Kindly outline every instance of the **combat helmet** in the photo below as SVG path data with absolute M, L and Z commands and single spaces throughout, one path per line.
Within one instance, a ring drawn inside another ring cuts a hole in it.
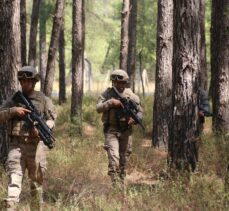
M 40 80 L 40 76 L 35 67 L 31 66 L 25 66 L 23 67 L 19 70 L 17 75 L 19 80 L 22 79 L 36 79 L 34 80 L 38 81 Z
M 118 70 L 115 70 L 111 73 L 110 78 L 110 80 L 115 81 L 122 81 L 127 82 L 129 80 L 129 76 L 128 75 L 125 71 L 121 69 L 116 69 Z

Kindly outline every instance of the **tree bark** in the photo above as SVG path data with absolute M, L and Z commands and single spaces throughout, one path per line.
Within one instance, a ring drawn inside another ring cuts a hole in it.
M 54 80 L 54 76 L 55 70 L 54 72 L 54 67 L 56 52 L 58 45 L 59 35 L 62 23 L 64 7 L 64 0 L 57 0 L 56 3 L 55 14 L 53 19 L 53 23 L 52 34 L 49 48 L 47 64 L 45 81 L 44 88 L 44 94 L 50 97 L 52 93 L 53 84 Z
M 201 73 L 200 78 L 201 76 L 200 81 L 201 89 L 203 90 L 207 90 L 208 88 L 208 75 L 207 68 L 206 53 L 206 49 L 205 32 L 205 0 L 201 0 L 199 1 L 200 5 L 200 11 L 199 16 L 200 20 L 200 67 Z
M 110 41 L 108 45 L 104 60 L 103 61 L 102 68 L 101 66 L 102 72 L 102 73 L 106 72 L 105 69 L 106 67 L 107 69 L 106 65 L 107 67 L 107 61 L 112 45 L 112 41 Z
M 27 56 L 26 58 L 27 53 L 25 52 L 27 52 L 26 43 L 26 0 L 21 0 L 20 3 L 20 19 L 21 35 L 21 65 L 23 66 L 27 65 Z
M 142 92 L 144 97 L 145 95 L 145 87 L 143 82 L 142 71 L 143 73 L 142 66 L 142 51 L 140 51 L 139 54 L 139 67 L 140 77 L 142 88 Z
M 135 90 L 134 83 L 135 79 L 136 61 L 136 36 L 137 18 L 137 0 L 130 0 L 130 10 L 128 35 L 129 36 L 128 51 L 128 59 L 127 68 L 127 72 L 129 76 L 129 84 L 130 88 L 134 91 Z
M 157 42 L 157 58 L 156 65 L 155 88 L 154 102 L 153 113 L 153 137 L 152 135 L 153 145 L 156 147 L 168 150 L 169 130 L 171 120 L 171 116 L 172 92 L 172 67 L 173 45 L 173 0 L 159 0 L 158 5 Z
M 20 65 L 21 56 L 20 45 L 21 45 L 20 40 L 21 39 L 20 32 L 20 1 L 18 0 L 10 1 L 0 0 L 0 44 L 1 42 L 0 51 L 0 77 L 1 81 L 0 86 L 0 106 L 4 100 L 15 92 L 18 88 L 17 75 Z M 7 157 L 7 152 L 6 125 L 0 125 L 0 159 L 3 160 Z
M 196 139 L 198 128 L 197 129 L 198 115 L 198 108 L 199 88 L 200 84 L 199 80 L 200 76 L 200 57 L 199 59 L 200 52 L 199 41 L 200 37 L 199 26 L 199 0 L 182 1 L 178 0 L 174 0 L 174 34 L 173 65 L 173 76 L 172 113 L 172 119 L 171 134 L 169 137 L 169 151 L 171 166 L 181 170 L 188 170 L 191 168 L 194 172 L 198 156 L 196 146 L 194 140 Z
M 71 113 L 71 118 L 73 122 L 77 117 L 78 124 L 80 131 L 78 132 L 81 132 L 82 122 L 82 109 L 83 93 L 83 89 L 84 61 L 84 32 L 85 27 L 84 24 L 84 0 L 73 0 L 73 20 L 72 35 L 73 39 L 72 46 L 72 92 Z
M 36 47 L 37 41 L 36 43 L 37 33 L 37 27 L 38 23 L 39 13 L 40 8 L 41 0 L 34 0 L 33 3 L 32 13 L 31 18 L 30 37 L 29 44 L 29 51 L 28 60 L 28 64 L 32 66 L 36 66 Z
M 229 94 L 228 96 L 229 90 L 229 64 L 228 60 L 229 56 L 229 47 L 228 49 L 229 41 L 229 35 L 228 31 L 229 27 L 229 0 L 217 1 L 213 0 L 212 5 L 215 7 L 213 8 L 214 14 L 214 21 L 212 23 L 212 66 L 214 86 L 212 83 L 213 93 L 213 114 L 214 112 L 213 121 L 213 128 L 215 132 L 220 133 L 218 132 L 229 133 L 229 122 L 228 124 L 229 116 Z M 225 120 L 225 122 L 218 118 L 216 117 L 220 117 Z
M 63 20 L 63 24 L 61 28 L 59 39 L 59 72 L 59 105 L 60 105 L 66 102 L 66 91 L 65 74 L 65 47 L 64 30 L 64 22 Z
M 121 39 L 120 56 L 120 69 L 124 69 L 122 70 L 127 71 L 128 52 L 129 40 L 128 32 L 129 28 L 129 16 L 130 12 L 129 10 L 130 0 L 123 0 L 122 18 L 121 29 Z
M 216 62 L 213 60 L 216 58 L 218 50 L 218 44 L 214 42 L 216 42 L 217 38 L 219 35 L 219 31 L 216 25 L 217 17 L 218 19 L 216 12 L 218 6 L 217 1 L 213 0 L 212 1 L 211 19 L 211 27 L 210 32 L 211 30 L 211 43 L 210 48 L 211 54 L 211 77 L 209 90 L 209 94 L 212 99 L 213 102 L 214 100 L 214 91 L 213 89 L 214 85 L 216 68 L 215 66 Z
M 41 84 L 40 90 L 43 91 L 44 91 L 44 86 L 46 71 L 47 60 L 46 49 L 46 31 L 47 13 L 45 1 L 42 1 L 41 5 L 41 9 L 40 13 L 43 14 L 39 16 L 39 28 L 40 26 L 39 35 L 39 49 L 40 47 L 39 54 L 39 70 L 41 78 L 40 82 Z

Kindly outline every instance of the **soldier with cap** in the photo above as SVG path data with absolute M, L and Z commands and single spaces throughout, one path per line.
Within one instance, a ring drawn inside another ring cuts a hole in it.
M 38 131 L 35 127 L 32 128 L 27 125 L 23 118 L 26 115 L 31 112 L 22 106 L 24 105 L 14 102 L 13 97 L 8 98 L 0 108 L 0 122 L 7 122 L 8 133 L 9 137 L 9 149 L 6 164 L 6 168 L 9 179 L 7 194 L 5 201 L 6 210 L 16 210 L 20 195 L 23 177 L 26 169 L 28 170 L 28 175 L 30 180 L 31 198 L 31 210 L 41 210 L 43 201 L 42 196 L 42 185 L 46 168 L 46 156 L 47 148 L 41 140 L 39 136 Z M 56 115 L 52 101 L 41 92 L 34 90 L 35 84 L 39 81 L 40 77 L 35 68 L 31 66 L 24 66 L 18 72 L 18 79 L 21 85 L 23 94 L 29 98 L 41 116 L 45 119 L 48 126 L 52 129 L 55 124 Z
M 102 121 L 104 125 L 104 129 L 105 141 L 104 148 L 107 152 L 109 162 L 108 167 L 108 174 L 111 178 L 113 186 L 124 183 L 124 178 L 126 174 L 126 168 L 129 157 L 132 151 L 132 136 L 131 138 L 132 130 L 132 125 L 136 123 L 132 118 L 125 115 L 123 111 L 123 105 L 117 97 L 113 89 L 114 88 L 107 88 L 100 96 L 97 103 L 96 108 L 97 112 L 102 114 Z M 112 81 L 112 86 L 124 97 L 133 101 L 137 104 L 138 112 L 137 114 L 140 119 L 142 119 L 142 109 L 139 98 L 136 94 L 134 94 L 130 88 L 126 88 L 129 78 L 126 72 L 123 70 L 118 69 L 113 71 L 110 76 L 110 80 Z

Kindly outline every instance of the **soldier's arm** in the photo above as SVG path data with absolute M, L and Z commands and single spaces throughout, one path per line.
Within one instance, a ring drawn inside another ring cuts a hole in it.
M 143 110 L 141 104 L 142 103 L 138 104 L 138 113 L 137 114 L 140 119 L 144 118 L 143 117 Z
M 16 116 L 21 117 L 25 116 L 26 114 L 30 112 L 30 110 L 28 110 L 22 107 L 13 107 L 9 108 L 4 108 L 6 109 L 2 108 L 0 110 L 0 122 L 5 122 L 12 118 Z
M 97 112 L 100 113 L 106 111 L 110 109 L 113 103 L 112 104 L 112 99 L 107 100 L 103 95 L 101 95 L 98 100 L 96 107 Z
M 116 108 L 121 106 L 121 102 L 119 100 L 112 98 L 112 94 L 111 90 L 113 89 L 109 88 L 107 90 L 100 95 L 97 103 L 96 108 L 97 112 L 99 113 L 107 111 L 111 108 Z
M 141 105 L 140 98 L 136 95 L 135 94 L 132 100 L 134 100 L 135 104 L 136 102 L 138 112 L 137 113 L 138 116 L 141 120 L 143 117 L 143 109 Z
M 55 121 L 57 117 L 56 111 L 54 106 L 50 98 L 46 97 L 45 100 L 45 115 L 46 123 L 50 129 L 53 129 L 55 126 Z

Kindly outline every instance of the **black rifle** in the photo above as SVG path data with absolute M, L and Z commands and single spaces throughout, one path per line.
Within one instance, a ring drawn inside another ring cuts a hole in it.
M 133 101 L 121 96 L 117 89 L 114 86 L 112 87 L 115 93 L 122 104 L 123 105 L 123 109 L 124 113 L 127 117 L 132 117 L 135 122 L 135 123 L 140 125 L 140 126 L 143 130 L 144 132 L 145 130 L 145 128 L 143 124 L 141 119 L 137 116 L 138 110 L 136 103 Z
M 24 96 L 22 92 L 20 91 L 17 91 L 13 97 L 13 100 L 18 103 L 25 105 L 26 109 L 30 110 L 31 112 L 32 113 L 28 113 L 25 117 L 26 122 L 29 123 L 30 126 L 34 127 L 38 130 L 40 138 L 49 149 L 51 149 L 54 147 L 54 143 L 55 139 L 52 135 L 52 131 L 51 130 L 47 125 L 45 121 L 39 114 L 39 113 L 28 97 Z
M 224 122 L 226 122 L 223 118 L 218 116 L 214 116 L 213 113 L 210 112 L 203 109 L 201 109 L 199 110 L 203 112 L 205 117 L 215 117 L 220 120 Z

